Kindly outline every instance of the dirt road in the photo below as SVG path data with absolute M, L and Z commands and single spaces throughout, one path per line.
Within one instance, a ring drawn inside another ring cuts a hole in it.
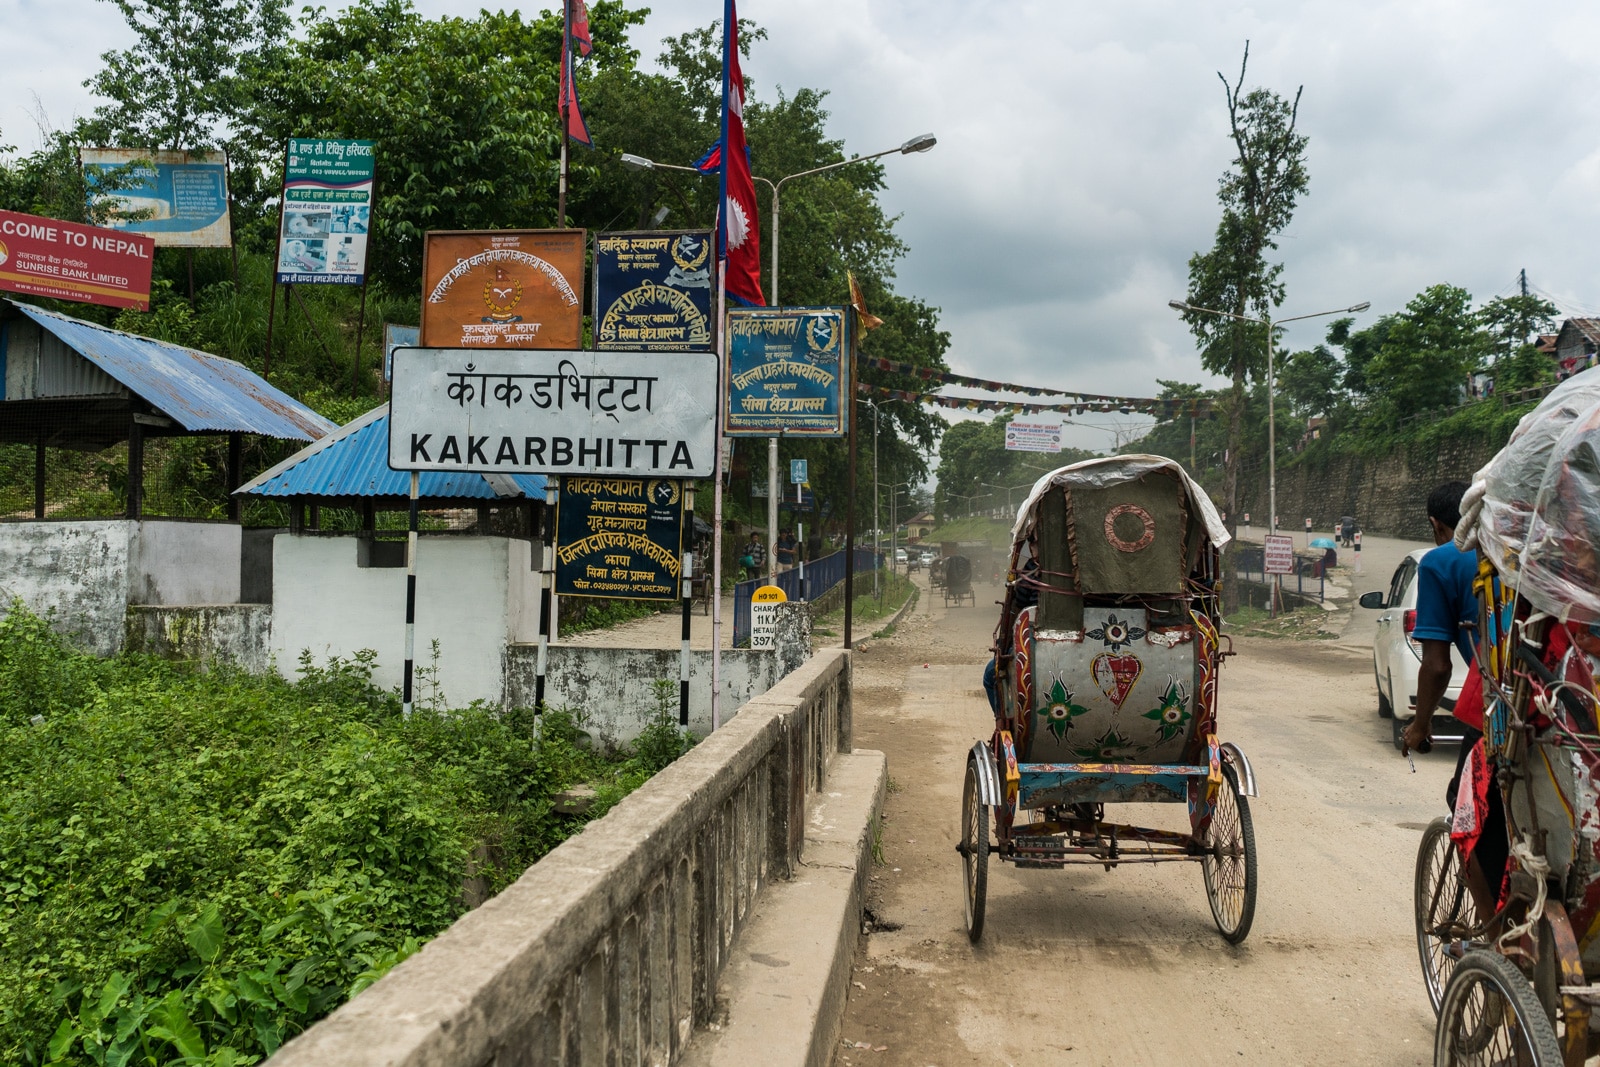
M 1221 733 L 1250 755 L 1263 795 L 1252 803 L 1260 861 L 1260 889 L 1254 929 L 1243 946 L 1231 949 L 1215 932 L 1197 865 L 1021 871 L 991 860 L 986 933 L 977 947 L 964 934 L 959 856 L 954 852 L 965 753 L 992 728 L 980 681 L 1000 589 L 979 588 L 979 608 L 946 608 L 928 595 L 892 637 L 867 642 L 855 665 L 855 745 L 887 751 L 891 781 L 882 838 L 884 863 L 875 873 L 868 906 L 880 927 L 860 941 L 838 1065 L 1079 1064 L 1430 1064 L 1433 1019 L 1421 983 L 1410 916 L 1414 854 L 1422 827 L 1443 809 L 1442 793 L 1456 754 L 1450 748 L 1419 758 L 1415 775 L 1390 745 L 1389 724 L 1376 716 L 1369 653 L 1349 641 L 1243 641 L 1221 676 Z M 1132 821 L 1186 829 L 1181 805 L 1118 808 Z

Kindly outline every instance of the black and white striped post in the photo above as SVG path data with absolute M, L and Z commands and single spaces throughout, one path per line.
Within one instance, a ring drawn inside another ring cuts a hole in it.
M 413 470 L 410 474 L 408 527 L 404 672 L 403 679 L 403 714 L 407 719 L 411 716 L 413 708 L 413 682 L 415 639 L 416 587 L 419 512 L 420 471 Z
M 554 573 L 555 509 L 558 477 L 549 474 L 546 478 L 545 503 L 542 525 L 542 552 L 538 650 L 536 664 L 535 704 L 534 709 L 536 721 L 544 712 Z
M 687 533 L 690 548 L 682 552 L 681 583 L 681 607 L 682 613 L 680 663 L 679 728 L 687 727 L 689 719 L 690 661 L 691 622 L 694 530 L 694 482 L 686 479 L 683 483 L 684 489 L 684 529 Z

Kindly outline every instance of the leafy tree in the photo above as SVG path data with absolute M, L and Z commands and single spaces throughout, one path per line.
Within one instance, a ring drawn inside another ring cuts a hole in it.
M 1266 319 L 1283 299 L 1282 265 L 1268 263 L 1267 254 L 1277 248 L 1276 237 L 1288 224 L 1310 181 L 1304 158 L 1308 138 L 1296 129 L 1300 89 L 1292 102 L 1266 88 L 1242 90 L 1249 56 L 1247 43 L 1237 83 L 1231 85 L 1221 73 L 1236 156 L 1218 184 L 1223 211 L 1212 250 L 1191 257 L 1188 303 L 1242 317 Z M 1265 369 L 1266 328 L 1258 323 L 1191 312 L 1184 316 L 1201 347 L 1203 366 L 1232 380 L 1227 406 L 1229 429 L 1223 496 L 1230 523 L 1238 510 L 1238 472 L 1246 405 L 1246 380 L 1260 377 Z
M 1514 356 L 1537 334 L 1552 331 L 1559 311 L 1554 304 L 1538 296 L 1520 295 L 1492 298 L 1478 313 L 1478 321 L 1491 337 L 1493 356 L 1498 360 Z
M 249 102 L 251 78 L 269 66 L 288 29 L 285 0 L 112 0 L 138 39 L 134 48 L 104 52 L 104 69 L 83 84 L 107 100 L 85 129 L 91 137 L 125 146 L 170 149 L 191 149 L 215 147 L 222 127 L 237 117 Z
M 1407 304 L 1406 311 L 1392 320 L 1384 343 L 1365 368 L 1365 378 L 1377 401 L 1373 415 L 1386 424 L 1426 411 L 1456 404 L 1468 375 L 1480 365 L 1489 348 L 1489 338 L 1479 328 L 1471 307 L 1471 294 L 1458 287 L 1440 283 L 1424 291 Z
M 1325 344 L 1320 344 L 1311 349 L 1293 353 L 1284 359 L 1278 372 L 1277 383 L 1280 395 L 1287 400 L 1292 412 L 1305 417 L 1333 414 L 1346 398 L 1342 384 L 1344 368 L 1338 356 Z

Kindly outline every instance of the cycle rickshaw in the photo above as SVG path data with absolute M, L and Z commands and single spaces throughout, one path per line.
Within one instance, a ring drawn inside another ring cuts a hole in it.
M 969 599 L 975 607 L 976 601 L 975 594 L 972 584 L 972 564 L 968 557 L 961 555 L 954 555 L 944 558 L 943 577 L 943 595 L 947 607 L 953 602 L 957 607 Z
M 1565 382 L 1520 423 L 1507 446 L 1478 475 L 1464 503 L 1456 544 L 1479 552 L 1477 658 L 1483 683 L 1484 737 L 1482 753 L 1471 755 L 1460 786 L 1469 799 L 1429 827 L 1419 851 L 1415 896 L 1417 936 L 1426 985 L 1437 1014 L 1435 1064 L 1497 1063 L 1578 1067 L 1600 1050 L 1590 1026 L 1590 1010 L 1600 1002 L 1600 912 L 1600 688 L 1600 377 L 1592 371 Z M 1478 795 L 1497 789 L 1504 806 L 1510 856 L 1492 917 L 1478 914 L 1461 872 L 1472 838 Z
M 967 761 L 960 842 L 969 937 L 977 942 L 984 928 L 988 861 L 993 856 L 1027 869 L 1188 861 L 1200 864 L 1213 918 L 1228 942 L 1243 942 L 1253 922 L 1257 880 L 1254 836 L 1246 797 L 1257 795 L 1251 766 L 1236 745 L 1219 741 L 1216 731 L 1218 670 L 1232 643 L 1219 633 L 1220 548 L 1230 539 L 1209 499 L 1176 462 L 1157 456 L 1133 455 L 1091 460 L 1061 468 L 1039 479 L 1016 517 L 1007 586 L 995 640 L 996 719 L 992 738 L 974 744 Z M 1156 801 L 1186 804 L 1189 829 L 1178 831 L 1122 824 L 1106 818 L 1107 804 Z

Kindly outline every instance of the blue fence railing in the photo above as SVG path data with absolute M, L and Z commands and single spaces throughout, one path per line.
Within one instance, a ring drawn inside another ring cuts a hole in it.
M 845 551 L 841 550 L 805 564 L 803 588 L 800 567 L 777 575 L 774 584 L 783 590 L 789 601 L 815 600 L 842 582 L 845 576 Z M 748 647 L 751 627 L 751 597 L 759 585 L 766 584 L 764 579 L 752 579 L 735 584 L 734 591 L 733 647 Z M 855 569 L 857 573 L 869 573 L 878 567 L 878 555 L 869 547 L 856 547 L 856 554 Z

